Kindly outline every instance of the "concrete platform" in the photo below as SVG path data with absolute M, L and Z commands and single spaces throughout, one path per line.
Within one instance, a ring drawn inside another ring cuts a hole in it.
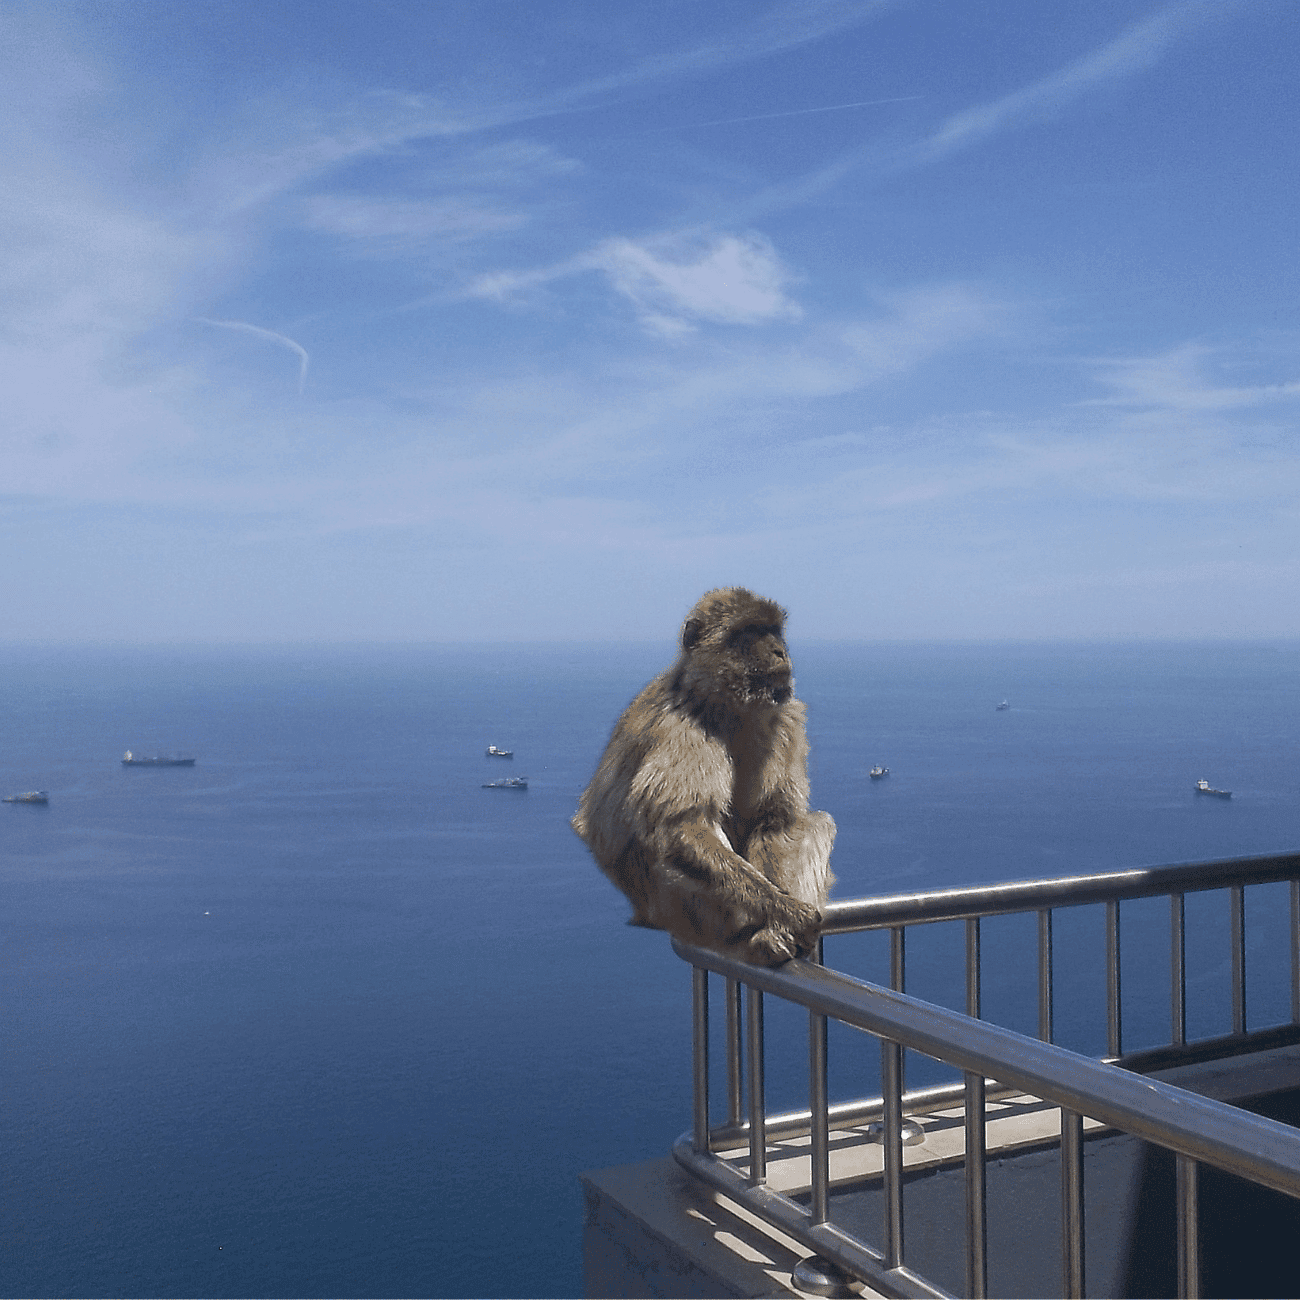
M 798 1296 L 791 1270 L 812 1252 L 687 1175 L 669 1156 L 657 1160 L 581 1175 L 588 1200 L 584 1244 L 587 1295 L 594 1297 Z M 1060 1295 L 1059 1232 L 1059 1111 L 1035 1098 L 1022 1095 L 989 1104 L 987 1129 L 990 1292 L 1002 1296 Z M 1089 1295 L 1163 1295 L 1172 1279 L 1172 1157 L 1086 1120 L 1084 1145 Z M 1205 1169 L 1201 1188 L 1206 1294 L 1297 1294 L 1300 1272 L 1291 1266 L 1291 1245 L 1300 1231 L 1300 1203 Z M 964 1283 L 964 1127 L 959 1109 L 919 1117 L 926 1133 L 922 1144 L 905 1147 L 905 1257 L 909 1267 L 957 1294 Z M 1300 1119 L 1300 1047 L 1295 1046 L 1158 1072 L 1153 1077 L 1293 1123 Z M 871 1243 L 879 1242 L 883 1203 L 881 1146 L 862 1128 L 831 1134 L 831 1221 Z M 768 1144 L 768 1184 L 796 1200 L 805 1196 L 811 1179 L 807 1137 Z M 745 1152 L 730 1155 L 742 1171 Z M 876 1294 L 859 1286 L 854 1294 Z

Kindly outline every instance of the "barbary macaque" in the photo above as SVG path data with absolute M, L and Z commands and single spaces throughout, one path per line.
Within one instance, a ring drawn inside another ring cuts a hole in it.
M 829 862 L 836 827 L 829 813 L 810 811 L 804 705 L 794 698 L 794 679 L 784 636 L 785 613 L 779 606 L 740 587 L 707 592 L 688 614 L 682 629 L 680 658 L 642 690 L 621 717 L 571 823 L 605 873 L 633 904 L 632 924 L 663 929 L 684 942 L 708 947 L 755 964 L 776 965 L 813 949 L 833 876 Z

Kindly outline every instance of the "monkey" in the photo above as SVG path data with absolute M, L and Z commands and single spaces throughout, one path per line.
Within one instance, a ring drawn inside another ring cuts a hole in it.
M 813 950 L 833 877 L 829 863 L 836 827 L 829 813 L 809 810 L 805 708 L 794 696 L 794 679 L 784 634 L 786 612 L 772 601 L 737 587 L 710 590 L 692 607 L 681 629 L 679 658 L 638 694 L 619 720 L 571 824 L 606 875 L 629 899 L 634 910 L 628 924 L 662 929 L 683 942 L 705 946 L 756 965 L 777 965 Z

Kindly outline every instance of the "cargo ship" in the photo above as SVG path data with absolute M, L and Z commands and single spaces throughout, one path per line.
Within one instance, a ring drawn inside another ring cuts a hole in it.
M 1214 788 L 1210 786 L 1207 780 L 1201 779 L 1196 782 L 1195 791 L 1198 794 L 1202 794 L 1225 799 L 1229 799 L 1233 796 L 1231 791 Z

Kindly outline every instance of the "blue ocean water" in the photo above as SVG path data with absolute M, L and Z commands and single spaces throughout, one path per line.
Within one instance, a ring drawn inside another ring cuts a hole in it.
M 627 909 L 566 825 L 618 711 L 672 653 L 666 646 L 583 647 L 0 650 L 0 787 L 50 790 L 49 807 L 0 806 L 0 986 L 4 1080 L 0 1128 L 0 1293 L 10 1296 L 536 1296 L 581 1294 L 579 1170 L 660 1156 L 689 1124 L 689 975 L 660 935 L 623 926 Z M 809 703 L 814 803 L 837 818 L 839 897 L 1274 851 L 1300 847 L 1300 645 L 842 646 L 794 644 L 801 696 Z M 1097 1051 L 1102 986 L 1097 908 L 1058 913 L 1058 1028 L 1067 1045 Z M 1164 1016 L 1162 905 L 1125 908 L 1125 1025 L 1130 1044 L 1159 1038 Z M 1227 1029 L 1227 932 L 1217 894 L 1189 900 L 1192 1032 Z M 1285 1019 L 1285 897 L 1264 886 L 1247 894 L 1251 1019 Z M 1033 936 L 1015 917 L 986 924 L 986 1014 L 1021 1029 L 1034 1025 L 1018 972 Z M 909 939 L 909 986 L 921 996 L 961 1004 L 960 932 L 936 925 Z M 803 1047 L 781 1050 L 801 1024 L 774 1011 L 769 1030 L 770 1090 L 777 1105 L 801 1101 Z M 859 1041 L 831 1044 L 838 1095 L 874 1092 L 873 1066 Z M 827 961 L 872 979 L 884 976 L 882 947 L 870 936 L 828 940 Z M 196 753 L 194 769 L 123 769 L 125 748 Z M 506 772 L 530 776 L 526 794 L 480 788 Z M 1230 803 L 1193 796 L 1198 777 L 1235 791 Z M 512 763 L 484 758 L 489 742 L 515 749 Z M 887 782 L 865 779 L 875 762 L 892 768 Z

